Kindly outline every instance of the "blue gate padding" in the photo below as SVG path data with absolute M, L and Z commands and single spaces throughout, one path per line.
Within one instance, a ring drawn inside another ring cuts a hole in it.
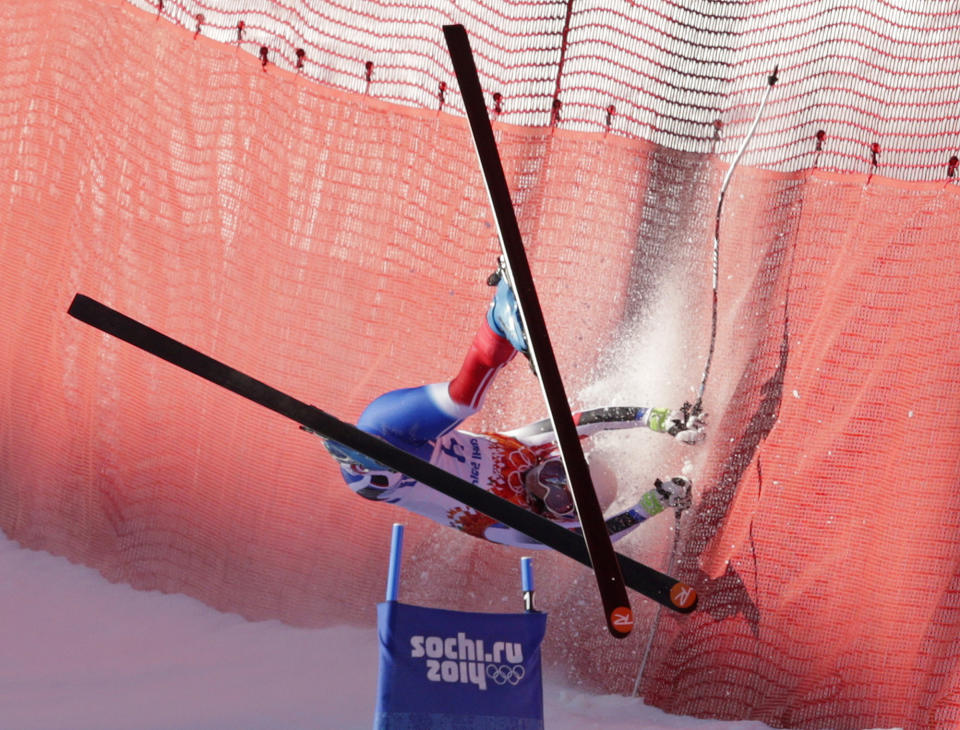
M 540 646 L 546 630 L 546 614 L 535 612 L 515 614 L 472 613 L 422 607 L 389 601 L 378 604 L 378 627 L 380 646 L 380 669 L 374 730 L 543 730 L 543 701 Z

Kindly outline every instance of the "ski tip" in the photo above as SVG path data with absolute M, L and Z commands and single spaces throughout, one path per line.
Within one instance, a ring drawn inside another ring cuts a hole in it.
M 67 314 L 72 317 L 88 324 L 93 324 L 92 320 L 95 316 L 97 310 L 103 308 L 103 306 L 91 298 L 80 293 L 76 293 L 67 310 Z
M 669 597 L 673 608 L 679 612 L 684 613 L 690 613 L 695 609 L 698 601 L 698 596 L 695 589 L 681 582 L 677 582 L 671 587 Z
M 634 615 L 629 605 L 624 606 L 616 606 L 610 613 L 608 619 L 608 626 L 612 635 L 616 638 L 625 638 L 632 630 L 634 626 Z
M 82 308 L 85 302 L 89 300 L 89 298 L 79 293 L 75 293 L 73 300 L 67 310 L 69 315 L 73 316 L 75 312 Z
M 453 38 L 459 39 L 467 36 L 465 28 L 462 24 L 449 24 L 442 26 L 443 33 L 448 39 Z

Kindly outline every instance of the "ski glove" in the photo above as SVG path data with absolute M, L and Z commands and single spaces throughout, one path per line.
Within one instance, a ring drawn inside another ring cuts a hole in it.
M 682 511 L 690 507 L 692 503 L 691 492 L 692 485 L 691 481 L 683 477 L 674 477 L 666 480 L 656 479 L 654 485 L 657 493 L 664 505 L 674 508 L 678 511 Z
M 654 431 L 668 433 L 682 443 L 689 445 L 698 444 L 706 438 L 706 414 L 685 404 L 683 408 L 676 410 L 664 408 L 649 410 L 649 427 Z

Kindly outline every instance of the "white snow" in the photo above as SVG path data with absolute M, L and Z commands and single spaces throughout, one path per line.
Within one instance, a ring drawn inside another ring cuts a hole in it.
M 45 553 L 23 549 L 0 533 L 0 727 L 11 730 L 244 730 L 263 729 L 366 730 L 372 727 L 378 666 L 376 629 L 348 627 L 317 630 L 294 628 L 276 621 L 250 622 L 236 615 L 221 613 L 189 597 L 140 591 L 106 581 L 98 572 Z M 764 730 L 767 726 L 757 722 L 719 722 L 668 715 L 631 697 L 588 695 L 548 680 L 545 684 L 545 725 L 551 730 L 629 729 Z

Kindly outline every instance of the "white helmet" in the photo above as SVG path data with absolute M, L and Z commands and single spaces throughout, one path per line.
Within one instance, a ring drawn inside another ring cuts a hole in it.
M 523 477 L 527 492 L 542 502 L 549 512 L 556 518 L 570 519 L 576 517 L 576 511 L 574 501 L 569 489 L 566 471 L 562 462 L 559 458 L 553 457 L 536 465 L 525 473 Z

